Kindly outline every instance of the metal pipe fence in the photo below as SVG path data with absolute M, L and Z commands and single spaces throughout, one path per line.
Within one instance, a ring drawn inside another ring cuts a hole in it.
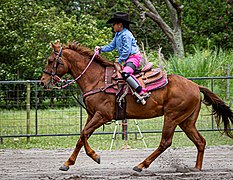
M 39 136 L 66 136 L 79 135 L 83 127 L 83 124 L 87 116 L 85 111 L 78 102 L 82 103 L 81 92 L 77 85 L 72 85 L 65 89 L 60 90 L 54 89 L 48 91 L 41 88 L 38 80 L 30 80 L 26 81 L 0 81 L 0 139 L 10 137 L 27 137 L 27 138 Z M 227 77 L 193 77 L 189 79 L 208 88 L 223 99 L 230 107 L 233 102 L 233 76 L 229 76 Z M 156 118 L 145 120 L 137 120 L 138 125 L 135 127 L 135 121 L 127 120 L 128 134 L 135 134 L 135 138 L 139 132 L 137 128 L 140 127 L 142 133 L 161 133 L 163 122 L 163 117 Z M 208 111 L 203 105 L 197 123 L 197 128 L 201 131 L 216 131 L 216 126 L 213 118 L 211 115 L 211 109 Z M 94 134 L 114 134 L 114 122 L 113 125 L 106 125 L 102 128 L 97 129 Z M 175 132 L 181 132 L 181 129 L 177 128 Z M 118 133 L 123 134 L 123 131 Z

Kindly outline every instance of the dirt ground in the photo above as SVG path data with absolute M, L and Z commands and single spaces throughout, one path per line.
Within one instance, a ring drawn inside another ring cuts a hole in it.
M 144 169 L 141 173 L 132 170 L 132 168 L 146 158 L 149 154 L 153 152 L 153 149 L 143 150 L 142 149 L 138 150 L 96 151 L 101 157 L 101 164 L 97 164 L 86 155 L 82 149 L 75 165 L 70 167 L 70 170 L 66 172 L 60 171 L 59 168 L 69 156 L 73 149 L 43 150 L 39 149 L 19 150 L 0 150 L 0 180 L 13 180 L 17 179 L 24 180 L 55 180 L 53 179 L 59 180 L 63 179 L 68 180 L 75 180 L 88 179 L 86 180 L 98 179 L 103 180 L 108 179 L 112 179 L 116 180 L 121 179 L 138 179 L 136 180 L 162 179 L 166 180 L 171 179 L 185 179 L 192 180 L 196 179 L 205 180 L 215 179 L 228 180 L 233 179 L 233 146 L 222 146 L 218 147 L 206 147 L 203 169 L 201 172 L 192 172 L 189 168 L 194 167 L 196 158 L 196 148 L 180 148 L 174 149 L 170 148 L 154 161 L 148 169 Z

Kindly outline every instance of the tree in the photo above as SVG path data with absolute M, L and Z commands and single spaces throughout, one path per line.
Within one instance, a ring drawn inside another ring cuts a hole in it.
M 221 48 L 227 50 L 231 50 L 233 47 L 233 15 L 232 6 L 229 1 L 218 0 L 212 1 L 204 0 L 206 1 L 200 0 L 193 1 L 183 1 L 184 8 L 183 11 L 183 18 L 182 29 L 183 39 L 185 46 L 186 52 L 191 53 L 195 52 L 193 46 L 203 49 L 209 48 L 212 49 L 219 49 Z
M 140 12 L 143 19 L 147 17 L 151 18 L 161 29 L 167 37 L 172 46 L 175 55 L 179 56 L 180 57 L 184 57 L 184 48 L 182 39 L 181 22 L 181 17 L 182 7 L 184 7 L 179 5 L 179 4 L 172 0 L 164 0 L 165 3 L 168 11 L 169 11 L 170 15 L 170 20 L 172 27 L 168 25 L 158 12 L 158 6 L 157 9 L 150 0 L 144 0 L 142 4 L 137 0 L 132 0 L 133 2 L 138 8 Z
M 111 38 L 111 29 L 109 28 L 97 29 L 97 20 L 89 15 L 80 15 L 77 22 L 77 17 L 74 15 L 68 15 L 63 11 L 59 11 L 56 7 L 48 5 L 48 7 L 35 3 L 38 1 L 30 0 L 21 0 L 23 1 L 14 0 L 10 1 L 1 2 L 0 17 L 0 23 L 1 27 L 0 34 L 0 46 L 1 44 L 0 53 L 0 80 L 7 80 L 32 79 L 38 79 L 41 75 L 42 70 L 44 67 L 44 60 L 48 57 L 51 52 L 50 45 L 50 41 L 60 40 L 63 43 L 67 43 L 75 40 L 86 46 L 94 49 L 95 45 L 108 43 Z
M 131 27 L 138 41 L 139 46 L 143 42 L 146 46 L 148 51 L 153 53 L 159 44 L 163 49 L 165 56 L 173 55 L 173 51 L 181 57 L 183 54 L 183 41 L 186 53 L 195 53 L 193 47 L 217 49 L 232 50 L 233 46 L 233 39 L 232 0 L 216 0 L 212 1 L 204 0 L 197 0 L 193 1 L 187 0 L 162 0 L 103 0 L 62 0 L 58 1 L 54 0 L 49 1 L 45 0 L 0 0 L 0 80 L 38 79 L 40 77 L 42 68 L 44 67 L 43 60 L 46 59 L 51 51 L 49 42 L 58 39 L 63 43 L 76 40 L 85 45 L 92 48 L 97 45 L 104 45 L 112 40 L 111 28 L 106 27 L 106 21 L 111 17 L 114 12 L 121 11 L 128 12 L 131 16 L 131 20 L 138 24 Z M 104 55 L 109 59 L 114 58 L 108 53 Z M 182 14 L 182 37 L 181 34 L 181 12 Z M 140 19 L 140 15 L 139 10 L 142 16 L 145 15 L 145 19 Z M 183 3 L 184 8 L 175 2 Z M 134 3 L 138 4 L 136 9 Z M 160 28 L 163 28 L 162 32 Z

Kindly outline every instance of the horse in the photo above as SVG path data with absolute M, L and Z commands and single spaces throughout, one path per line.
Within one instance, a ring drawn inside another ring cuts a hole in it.
M 162 131 L 162 135 L 160 143 L 153 153 L 149 155 L 146 159 L 132 169 L 140 173 L 144 168 L 148 168 L 152 162 L 172 144 L 172 139 L 177 125 L 184 131 L 187 136 L 195 145 L 197 149 L 197 154 L 195 167 L 190 169 L 197 171 L 202 170 L 203 158 L 205 149 L 206 141 L 198 131 L 195 125 L 198 117 L 201 106 L 201 102 L 208 106 L 212 106 L 212 112 L 215 116 L 217 126 L 222 133 L 231 138 L 233 138 L 231 130 L 231 126 L 233 122 L 233 111 L 220 98 L 208 89 L 193 82 L 179 75 L 171 74 L 167 76 L 168 80 L 168 84 L 162 88 L 152 91 L 150 96 L 145 105 L 137 103 L 134 96 L 130 94 L 126 96 L 127 105 L 126 110 L 126 119 L 146 119 L 164 116 L 164 121 Z M 102 91 L 95 91 L 103 88 L 105 83 L 105 70 L 107 66 L 113 66 L 113 62 L 107 60 L 99 55 L 94 57 L 94 51 L 76 43 L 70 43 L 64 46 L 57 41 L 54 45 L 51 41 L 53 51 L 48 58 L 46 66 L 41 78 L 40 83 L 45 89 L 50 89 L 56 85 L 57 79 L 61 78 L 68 73 L 73 77 L 83 93 L 90 92 L 94 92 L 85 97 L 86 110 L 88 115 L 86 122 L 74 149 L 72 153 L 68 159 L 59 169 L 63 171 L 67 171 L 71 165 L 74 165 L 81 148 L 84 146 L 86 154 L 96 162 L 100 164 L 100 156 L 89 146 L 88 139 L 96 129 L 114 119 L 116 98 L 114 94 L 109 94 Z M 220 128 L 223 123 L 224 128 Z M 202 98 L 201 93 L 205 96 Z

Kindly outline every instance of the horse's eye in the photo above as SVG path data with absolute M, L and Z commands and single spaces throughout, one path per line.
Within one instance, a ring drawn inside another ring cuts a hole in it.
M 49 58 L 48 61 L 48 63 L 52 63 L 53 62 L 53 58 Z

